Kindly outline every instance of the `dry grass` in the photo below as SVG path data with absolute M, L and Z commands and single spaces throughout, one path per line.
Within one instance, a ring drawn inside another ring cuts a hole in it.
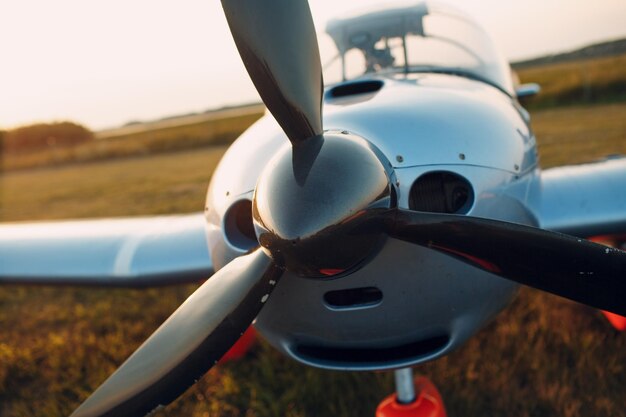
M 532 82 L 539 83 L 542 88 L 541 93 L 525 103 L 528 107 L 537 109 L 562 105 L 585 104 L 622 101 L 626 100 L 626 54 L 623 55 L 545 65 L 522 69 L 518 71 L 521 82 Z
M 437 361 L 416 368 L 432 378 L 442 391 L 450 416 L 586 416 L 590 415 L 625 416 L 626 378 L 626 338 L 612 329 L 598 312 L 556 297 L 525 289 L 509 308 L 459 350 Z M 195 289 L 191 286 L 136 291 L 6 286 L 0 292 L 0 417 L 45 417 L 66 415 L 103 380 Z M 225 148 L 210 147 L 183 152 L 8 173 L 2 176 L 2 220 L 43 219 L 196 211 L 202 207 L 205 189 L 215 163 Z M 242 361 L 214 369 L 169 408 L 155 415 L 200 417 L 213 416 L 332 416 L 336 417 L 373 416 L 376 403 L 393 389 L 390 373 L 341 373 L 310 369 L 285 358 L 262 342 Z M 624 152 L 626 105 L 617 105 L 538 112 L 533 115 L 544 166 L 591 159 L 607 153 Z
M 142 156 L 189 149 L 195 149 L 208 146 L 223 146 L 230 143 L 242 133 L 245 129 L 262 116 L 263 111 L 245 113 L 216 119 L 210 117 L 206 120 L 189 124 L 128 133 L 94 140 L 74 146 L 51 146 L 46 149 L 39 149 L 19 155 L 7 155 L 3 162 L 4 171 L 9 171 L 37 167 L 66 165 L 70 163 L 81 163 L 113 159 L 124 157 Z
M 161 214 L 202 210 L 208 182 L 215 166 L 227 146 L 212 146 L 204 148 L 164 154 L 102 162 L 77 164 L 59 167 L 52 167 L 5 173 L 0 180 L 1 191 L 0 220 L 7 221 L 38 219 L 42 220 L 66 218 Z
M 533 113 L 532 122 L 533 128 L 538 139 L 538 144 L 542 167 L 546 168 L 555 166 L 585 162 L 596 160 L 611 154 L 626 154 L 626 103 L 614 103 L 616 104 L 596 105 L 592 107 L 577 106 L 549 109 Z

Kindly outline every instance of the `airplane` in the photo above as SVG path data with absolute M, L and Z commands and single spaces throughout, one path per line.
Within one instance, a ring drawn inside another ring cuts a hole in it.
M 332 370 L 395 370 L 397 393 L 381 416 L 401 410 L 420 413 L 409 406 L 418 400 L 410 367 L 441 357 L 462 345 L 510 302 L 521 283 L 620 315 L 626 315 L 626 252 L 591 242 L 586 237 L 626 234 L 626 158 L 612 158 L 596 163 L 540 171 L 535 140 L 527 113 L 517 99 L 537 91 L 536 85 L 514 86 L 509 67 L 476 22 L 447 6 L 429 2 L 382 9 L 331 21 L 327 28 L 340 53 L 341 81 L 324 87 L 316 35 L 307 0 L 255 1 L 221 0 L 240 55 L 269 112 L 231 145 L 212 177 L 203 214 L 28 224 L 0 225 L 0 282 L 126 286 L 145 286 L 203 280 L 213 274 L 71 416 L 141 416 L 174 400 L 220 359 L 252 323 L 271 345 L 300 363 Z M 431 385 L 416 384 L 428 398 L 442 405 Z

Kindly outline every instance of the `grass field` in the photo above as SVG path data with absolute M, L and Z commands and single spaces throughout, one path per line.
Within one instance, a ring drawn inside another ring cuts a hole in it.
M 10 171 L 46 166 L 61 166 L 73 163 L 80 163 L 159 154 L 177 151 L 202 148 L 209 146 L 223 146 L 229 144 L 240 135 L 244 129 L 263 115 L 263 106 L 255 106 L 240 112 L 232 110 L 225 117 L 215 118 L 211 114 L 192 117 L 193 121 L 186 124 L 180 124 L 161 122 L 149 130 L 140 126 L 131 126 L 97 134 L 95 140 L 70 147 L 51 147 L 30 152 L 7 156 L 3 161 L 3 170 Z
M 416 371 L 430 376 L 442 391 L 450 416 L 626 416 L 626 338 L 612 329 L 597 311 L 536 291 L 524 289 L 508 309 L 464 346 L 446 357 L 418 367 Z M 65 416 L 106 377 L 193 291 L 193 286 L 151 289 L 145 291 L 7 286 L 0 289 L 0 417 Z M 190 150 L 122 159 L 9 172 L 1 176 L 0 220 L 51 219 L 201 211 L 208 179 L 225 146 L 211 146 Z M 159 417 L 255 416 L 331 416 L 336 417 L 373 416 L 377 402 L 393 390 L 391 373 L 341 373 L 317 370 L 299 365 L 261 343 L 243 361 L 217 367 L 166 410 L 154 414 Z M 533 114 L 543 167 L 590 160 L 612 153 L 626 153 L 626 103 L 539 111 Z
M 573 105 L 624 101 L 626 97 L 626 54 L 621 55 L 536 66 L 518 70 L 519 79 L 525 83 L 530 82 L 539 83 L 542 89 L 541 94 L 532 98 L 525 103 L 530 109 L 537 109 L 565 105 Z
M 562 165 L 592 161 L 611 154 L 626 154 L 626 102 L 600 105 L 588 106 L 573 106 L 565 108 L 554 108 L 533 112 L 532 125 L 538 139 L 538 144 L 542 167 L 546 168 Z
M 223 145 L 176 152 L 93 163 L 85 163 L 5 173 L 0 182 L 2 189 L 2 203 L 0 207 L 0 220 L 55 219 L 63 218 L 115 216 L 202 211 L 208 181 L 216 164 L 227 147 Z

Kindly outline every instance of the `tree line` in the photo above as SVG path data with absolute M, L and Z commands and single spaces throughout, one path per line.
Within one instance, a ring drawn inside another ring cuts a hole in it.
M 38 150 L 72 146 L 93 140 L 94 136 L 93 132 L 81 125 L 71 122 L 63 121 L 65 122 L 45 123 L 40 123 L 8 130 L 4 131 L 0 131 L 0 149 L 6 154 L 26 153 Z

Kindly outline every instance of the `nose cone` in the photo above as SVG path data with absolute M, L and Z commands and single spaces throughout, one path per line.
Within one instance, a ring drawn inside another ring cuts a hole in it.
M 301 270 L 303 262 L 310 264 L 300 274 L 322 276 L 342 272 L 367 257 L 375 243 L 380 240 L 380 230 L 373 225 L 376 212 L 395 206 L 395 194 L 390 183 L 391 167 L 368 142 L 357 136 L 345 133 L 334 132 L 325 134 L 298 147 L 285 146 L 270 162 L 258 182 L 254 197 L 253 214 L 259 241 L 278 262 L 283 262 L 286 266 Z

